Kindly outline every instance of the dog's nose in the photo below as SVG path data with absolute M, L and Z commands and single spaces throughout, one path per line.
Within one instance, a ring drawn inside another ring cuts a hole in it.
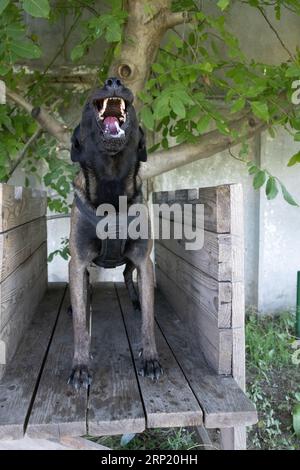
M 110 89 L 115 90 L 123 86 L 122 82 L 117 78 L 115 77 L 110 77 L 112 78 L 108 78 L 105 83 L 106 88 Z

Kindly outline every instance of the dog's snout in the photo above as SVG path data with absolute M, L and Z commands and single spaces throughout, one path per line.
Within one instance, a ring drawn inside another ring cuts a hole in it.
M 105 83 L 106 88 L 108 88 L 114 90 L 119 89 L 117 88 L 123 87 L 123 85 L 121 81 L 118 78 L 114 77 L 110 77 L 112 78 L 108 78 Z

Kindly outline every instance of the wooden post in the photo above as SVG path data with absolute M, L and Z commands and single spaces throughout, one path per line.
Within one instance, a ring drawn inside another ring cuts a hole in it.
M 244 231 L 243 208 L 243 196 L 242 185 L 230 185 L 230 199 L 231 203 L 230 220 L 230 228 L 232 243 L 232 268 L 233 272 L 232 279 L 232 336 L 233 340 L 232 363 L 232 376 L 240 387 L 245 391 L 245 330 L 244 328 L 245 320 L 244 276 Z M 246 450 L 246 426 L 239 426 L 237 427 L 221 429 L 221 445 L 224 450 Z

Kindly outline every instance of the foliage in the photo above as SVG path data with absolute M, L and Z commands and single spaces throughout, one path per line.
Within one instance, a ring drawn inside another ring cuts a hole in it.
M 49 254 L 48 258 L 48 262 L 51 262 L 54 258 L 55 256 L 60 255 L 64 260 L 68 260 L 69 256 L 70 256 L 69 249 L 69 242 L 68 238 L 62 238 L 61 241 L 61 247 L 57 250 L 54 251 Z
M 299 345 L 293 337 L 294 327 L 294 315 L 286 313 L 277 316 L 269 317 L 260 317 L 255 314 L 250 314 L 247 319 L 246 328 L 247 374 L 247 391 L 251 399 L 257 407 L 259 418 L 258 424 L 249 430 L 249 443 L 251 448 L 260 449 L 286 449 L 295 450 L 300 448 L 300 443 L 296 436 L 298 432 L 300 395 L 299 382 L 297 381 L 299 364 L 295 364 L 293 358 L 295 351 L 299 350 Z
M 191 432 L 184 428 L 171 428 L 169 429 L 158 429 L 148 430 L 142 433 L 138 434 L 125 445 L 122 444 L 122 439 L 118 436 L 111 437 L 89 438 L 100 444 L 116 450 L 121 450 L 125 448 L 127 450 L 153 450 L 157 449 L 164 450 L 181 450 L 196 449 L 199 445 L 194 432 Z
M 215 127 L 233 142 L 243 133 L 243 129 L 233 131 L 229 122 L 250 111 L 267 125 L 272 136 L 276 133 L 276 125 L 282 125 L 291 133 L 296 141 L 300 141 L 300 109 L 296 106 L 286 106 L 291 98 L 293 81 L 300 78 L 300 50 L 289 51 L 276 30 L 277 24 L 272 26 L 288 55 L 288 61 L 278 65 L 261 64 L 244 56 L 236 37 L 227 28 L 227 18 L 233 3 L 247 3 L 249 8 L 255 8 L 265 19 L 266 29 L 271 26 L 267 15 L 275 8 L 276 22 L 280 22 L 283 9 L 287 9 L 296 15 L 300 14 L 299 0 L 276 1 L 242 0 L 217 0 L 218 12 L 213 15 L 206 14 L 200 7 L 201 2 L 190 0 L 173 0 L 172 5 L 173 11 L 189 11 L 192 21 L 185 23 L 183 27 L 169 30 L 159 51 L 144 90 L 140 95 L 143 105 L 140 117 L 145 127 L 155 133 L 157 141 L 151 150 L 169 148 L 171 141 L 196 143 L 204 133 Z M 105 3 L 94 0 L 73 0 L 53 2 L 46 0 L 0 0 L 0 76 L 13 89 L 22 89 L 26 97 L 35 105 L 43 104 L 59 117 L 61 110 L 68 107 L 71 94 L 80 93 L 82 103 L 86 94 L 86 89 L 66 88 L 53 83 L 49 71 L 64 52 L 64 44 L 60 45 L 56 54 L 42 71 L 35 70 L 35 62 L 43 53 L 38 36 L 28 31 L 28 15 L 54 24 L 67 14 L 72 23 L 66 34 L 66 41 L 79 27 L 82 37 L 70 53 L 75 65 L 83 65 L 87 52 L 98 47 L 99 39 L 106 43 L 106 51 L 98 69 L 97 80 L 101 84 L 107 75 L 110 62 L 118 56 L 123 39 L 123 27 L 128 15 L 122 0 L 114 0 Z M 68 210 L 67 196 L 74 172 L 67 163 L 67 156 L 61 156 L 52 140 L 43 136 L 35 140 L 20 164 L 26 172 L 29 182 L 34 177 L 40 178 L 41 167 L 45 169 L 43 181 L 50 188 L 49 205 L 52 210 L 63 212 Z M 0 105 L 0 180 L 7 181 L 24 146 L 37 130 L 37 124 L 27 115 L 12 105 Z M 289 204 L 298 205 L 278 177 L 269 173 L 267 169 L 259 168 L 248 160 L 248 144 L 244 141 L 238 158 L 248 165 L 249 174 L 253 176 L 254 189 L 264 188 L 268 199 L 274 199 L 280 191 Z M 289 158 L 288 166 L 292 167 L 300 162 L 299 152 Z M 226 106 L 220 108 L 220 100 L 215 100 L 216 96 L 221 98 Z M 31 72 L 27 69 L 18 64 L 30 64 Z

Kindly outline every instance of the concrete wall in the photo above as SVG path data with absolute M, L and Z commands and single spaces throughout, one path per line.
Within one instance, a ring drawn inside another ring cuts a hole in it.
M 246 283 L 246 302 L 263 312 L 270 313 L 294 307 L 295 295 L 296 272 L 300 267 L 300 209 L 290 206 L 279 197 L 273 201 L 267 201 L 263 193 L 255 192 L 252 188 L 252 178 L 248 176 L 245 165 L 233 159 L 226 151 L 209 159 L 200 161 L 157 177 L 154 182 L 154 190 L 161 190 L 215 185 L 225 183 L 242 182 L 244 190 Z M 238 3 L 231 10 L 229 22 L 233 31 L 239 38 L 243 49 L 247 56 L 256 60 L 269 63 L 279 63 L 287 59 L 287 54 L 261 15 L 251 7 Z M 299 144 L 295 144 L 287 132 L 280 130 L 274 140 L 266 133 L 251 142 L 251 157 L 283 181 L 296 199 L 300 202 L 300 166 L 287 169 L 286 164 L 290 156 L 299 150 Z M 48 63 L 55 53 L 58 45 L 62 44 L 70 23 L 70 18 L 64 18 L 52 27 L 42 20 L 31 20 L 27 23 L 30 31 L 42 33 L 42 43 L 45 53 L 42 59 L 34 64 L 42 68 Z M 274 18 L 273 9 L 267 10 L 269 18 L 276 27 L 288 48 L 294 51 L 299 42 L 300 19 L 285 10 L 280 25 Z M 69 236 L 69 218 L 57 218 L 48 221 L 48 242 L 49 252 L 58 248 L 62 237 Z M 49 277 L 50 281 L 67 280 L 67 263 L 57 256 L 49 266 Z M 70 65 L 70 50 L 81 34 L 77 29 L 64 46 L 64 53 L 58 65 Z M 103 45 L 100 41 L 98 45 L 83 61 L 89 65 L 100 64 L 103 51 Z M 116 271 L 110 270 L 100 273 L 100 278 L 120 280 L 122 268 Z M 216 11 L 215 1 L 202 2 L 210 12 Z M 11 181 L 22 185 L 24 177 L 20 172 Z M 66 114 L 74 119 L 74 110 L 68 110 Z

